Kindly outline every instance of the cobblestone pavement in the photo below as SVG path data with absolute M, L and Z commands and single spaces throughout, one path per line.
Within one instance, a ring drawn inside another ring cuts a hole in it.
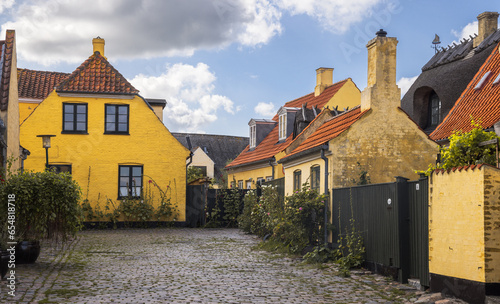
M 413 303 L 424 293 L 390 281 L 386 278 L 360 271 L 349 278 L 337 277 L 333 265 L 320 268 L 303 265 L 300 261 L 252 249 L 259 240 L 236 229 L 159 229 L 135 230 L 91 231 L 81 232 L 75 240 L 63 247 L 44 243 L 41 255 L 34 265 L 17 265 L 16 297 L 7 296 L 7 284 L 5 280 L 0 282 L 0 303 L 291 303 Z

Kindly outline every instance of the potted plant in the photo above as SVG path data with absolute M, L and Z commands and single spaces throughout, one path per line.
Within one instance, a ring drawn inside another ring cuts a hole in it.
M 15 195 L 16 235 L 18 242 L 16 249 L 16 263 L 34 263 L 40 252 L 40 239 L 45 238 L 65 241 L 68 236 L 74 235 L 80 227 L 81 210 L 78 203 L 81 195 L 80 187 L 68 174 L 46 171 L 44 172 L 26 172 L 11 175 L 0 187 L 0 201 L 5 209 L 9 195 Z

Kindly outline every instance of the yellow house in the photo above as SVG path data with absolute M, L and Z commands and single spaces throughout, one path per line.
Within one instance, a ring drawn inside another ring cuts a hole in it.
M 41 171 L 45 169 L 47 158 L 49 167 L 69 172 L 82 188 L 83 196 L 94 207 L 99 203 L 101 208 L 107 200 L 113 201 L 116 206 L 126 196 L 139 196 L 149 189 L 153 190 L 156 205 L 160 196 L 153 185 L 158 185 L 167 195 L 173 205 L 177 207 L 177 214 L 174 220 L 185 221 L 186 175 L 186 160 L 191 153 L 172 136 L 155 112 L 160 113 L 164 103 L 154 100 L 150 103 L 138 94 L 137 90 L 109 63 L 104 55 L 104 40 L 96 37 L 93 41 L 94 53 L 72 73 L 68 75 L 60 75 L 62 80 L 45 96 L 43 91 L 48 87 L 38 82 L 43 100 L 38 105 L 34 100 L 30 110 L 27 105 L 22 112 L 26 117 L 21 126 L 21 139 L 26 148 L 32 153 L 25 163 L 26 170 Z M 47 156 L 39 135 L 53 135 Z M 28 74 L 50 76 L 37 80 L 41 82 L 45 80 L 57 82 L 51 74 L 24 70 Z M 28 88 L 22 87 L 26 82 L 20 82 L 20 91 L 25 92 Z
M 393 182 L 395 175 L 413 179 L 419 178 L 415 170 L 425 170 L 429 164 L 435 162 L 439 144 L 432 141 L 400 107 L 400 90 L 396 84 L 396 38 L 386 37 L 386 32 L 378 31 L 377 37 L 368 42 L 368 77 L 367 88 L 360 94 L 361 105 L 339 114 L 326 109 L 284 150 L 286 156 L 277 161 L 285 167 L 285 194 L 290 194 L 306 181 L 323 194 L 326 185 L 328 189 L 356 185 L 360 180 L 364 171 L 373 183 Z
M 0 167 L 6 167 L 8 161 L 13 171 L 22 168 L 23 161 L 29 152 L 20 146 L 19 123 L 19 113 L 17 83 L 17 63 L 15 34 L 15 30 L 7 30 L 5 40 L 0 40 L 0 133 Z
M 304 129 L 320 112 L 322 108 L 328 107 L 335 111 L 359 105 L 360 97 L 360 91 L 350 78 L 333 84 L 333 68 L 320 68 L 316 70 L 317 79 L 315 91 L 304 96 L 288 102 L 283 105 L 272 119 L 251 119 L 249 123 L 250 131 L 249 144 L 226 168 L 228 175 L 228 186 L 250 189 L 255 188 L 257 181 L 270 180 L 284 177 L 284 171 L 282 166 L 278 161 L 286 154 L 282 151 L 287 148 L 296 136 L 301 133 Z

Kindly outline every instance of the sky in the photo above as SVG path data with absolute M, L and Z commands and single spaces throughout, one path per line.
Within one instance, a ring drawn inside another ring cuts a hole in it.
M 431 43 L 436 34 L 440 36 L 441 46 L 445 47 L 477 33 L 477 15 L 486 11 L 500 12 L 500 2 L 496 0 L 471 1 L 457 0 L 180 0 L 0 0 L 1 37 L 5 37 L 5 31 L 12 28 L 16 31 L 18 68 L 71 73 L 92 54 L 92 39 L 98 36 L 105 39 L 105 55 L 111 64 L 135 86 L 144 98 L 163 98 L 168 102 L 163 114 L 164 123 L 171 132 L 186 132 L 243 136 L 249 136 L 248 122 L 253 118 L 272 118 L 281 105 L 289 101 L 313 92 L 316 82 L 316 69 L 320 67 L 334 68 L 334 83 L 350 77 L 361 91 L 367 86 L 367 55 L 366 44 L 382 28 L 399 41 L 397 53 L 397 81 L 404 94 L 426 63 L 435 54 Z

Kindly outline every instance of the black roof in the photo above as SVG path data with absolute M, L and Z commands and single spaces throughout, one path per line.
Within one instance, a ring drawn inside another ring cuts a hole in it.
M 198 147 L 204 150 L 207 155 L 215 162 L 215 176 L 221 176 L 222 171 L 228 160 L 233 160 L 245 149 L 249 142 L 249 137 L 243 137 L 220 135 L 207 134 L 187 133 L 172 133 L 173 136 L 182 144 L 187 148 L 194 152 L 194 150 Z

